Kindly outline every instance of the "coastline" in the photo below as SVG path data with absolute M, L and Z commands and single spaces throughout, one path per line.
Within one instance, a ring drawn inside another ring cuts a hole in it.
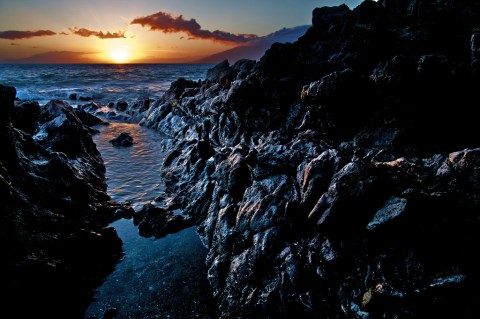
M 475 317 L 480 279 L 476 257 L 479 239 L 480 144 L 473 101 L 480 80 L 479 11 L 476 3 L 446 1 L 442 4 L 420 1 L 366 1 L 352 11 L 346 6 L 318 8 L 313 13 L 313 27 L 295 43 L 274 44 L 258 62 L 243 60 L 231 65 L 225 61 L 209 69 L 204 80 L 177 79 L 159 99 L 124 104 L 118 101 L 109 105 L 107 114 L 90 102 L 79 108 L 92 113 L 118 120 L 131 120 L 169 135 L 162 145 L 168 153 L 160 170 L 169 198 L 195 220 L 203 243 L 207 248 L 208 277 L 222 317 L 250 318 L 291 317 L 435 317 L 447 316 Z M 7 115 L 3 133 L 8 141 L 29 135 L 12 129 Z M 2 96 L 12 113 L 13 99 L 10 93 Z M 152 217 L 146 225 L 161 228 Z M 12 159 L 2 158 L 2 165 L 11 164 Z M 458 27 L 446 30 L 444 26 L 453 24 Z M 60 107 L 64 115 L 73 111 Z M 10 191 L 8 182 L 1 185 Z

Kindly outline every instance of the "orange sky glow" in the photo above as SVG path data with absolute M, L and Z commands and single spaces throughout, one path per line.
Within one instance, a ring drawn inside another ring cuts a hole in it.
M 209 55 L 230 49 L 237 46 L 246 45 L 252 40 L 283 28 L 309 24 L 311 20 L 311 12 L 315 7 L 323 5 L 336 5 L 345 1 L 325 0 L 258 1 L 254 0 L 235 1 L 227 0 L 185 0 L 181 1 L 165 0 L 114 1 L 84 0 L 80 1 L 62 0 L 14 0 L 10 1 L 0 0 L 0 62 L 27 63 L 189 63 Z

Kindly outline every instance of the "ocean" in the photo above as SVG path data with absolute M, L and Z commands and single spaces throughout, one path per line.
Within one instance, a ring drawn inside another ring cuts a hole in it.
M 205 79 L 207 70 L 213 66 L 209 64 L 0 64 L 0 84 L 14 86 L 17 90 L 17 98 L 24 100 L 38 101 L 42 105 L 53 99 L 68 100 L 70 94 L 76 93 L 78 97 L 92 98 L 94 102 L 104 104 L 121 100 L 129 102 L 147 98 L 158 99 L 169 87 L 171 82 L 181 77 L 196 81 Z M 70 104 L 75 105 L 87 103 L 82 101 L 69 100 Z

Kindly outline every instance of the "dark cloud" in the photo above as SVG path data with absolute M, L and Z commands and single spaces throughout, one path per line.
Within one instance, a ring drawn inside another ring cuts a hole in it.
M 25 39 L 34 37 L 51 36 L 56 34 L 56 33 L 50 30 L 27 31 L 26 31 L 9 30 L 7 31 L 0 31 L 0 39 L 7 39 L 12 40 Z
M 111 32 L 107 32 L 105 33 L 101 31 L 95 31 L 84 28 L 70 28 L 69 30 L 74 34 L 84 37 L 96 36 L 97 37 L 101 39 L 127 38 L 125 36 L 125 31 Z
M 61 35 L 69 35 L 69 33 L 63 32 L 58 33 Z
M 17 43 L 13 43 L 13 42 L 9 44 L 12 46 L 19 46 L 21 45 Z
M 234 34 L 227 32 L 218 30 L 212 31 L 202 29 L 195 19 L 186 20 L 182 15 L 176 17 L 168 13 L 163 12 L 159 12 L 148 16 L 139 17 L 130 22 L 130 24 L 139 24 L 152 30 L 157 31 L 161 31 L 165 33 L 175 33 L 184 32 L 188 35 L 190 39 L 205 39 L 222 42 L 235 43 L 244 43 L 258 38 L 258 36 L 251 34 Z

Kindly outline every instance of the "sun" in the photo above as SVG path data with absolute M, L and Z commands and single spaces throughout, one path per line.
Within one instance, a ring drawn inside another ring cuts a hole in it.
M 130 56 L 130 53 L 127 47 L 119 47 L 110 51 L 110 56 L 112 60 L 116 63 L 125 63 L 129 60 Z

